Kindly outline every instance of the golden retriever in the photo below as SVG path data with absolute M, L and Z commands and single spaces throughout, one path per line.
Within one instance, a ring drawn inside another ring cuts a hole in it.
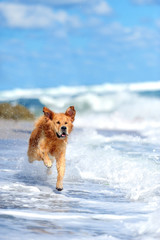
M 43 108 L 44 115 L 39 118 L 35 124 L 35 128 L 32 132 L 29 140 L 28 155 L 28 159 L 31 164 L 35 160 L 41 160 L 44 162 L 45 166 L 49 168 L 52 167 L 52 157 L 56 158 L 56 165 L 58 174 L 57 177 L 56 189 L 59 191 L 63 190 L 63 179 L 65 171 L 65 158 L 66 148 L 68 137 L 72 130 L 76 112 L 74 106 L 70 106 L 65 113 L 56 113 L 52 111 L 46 107 Z

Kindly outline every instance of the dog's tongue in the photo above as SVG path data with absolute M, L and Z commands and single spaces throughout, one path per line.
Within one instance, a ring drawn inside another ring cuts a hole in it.
M 63 133 L 61 136 L 63 137 L 67 135 Z

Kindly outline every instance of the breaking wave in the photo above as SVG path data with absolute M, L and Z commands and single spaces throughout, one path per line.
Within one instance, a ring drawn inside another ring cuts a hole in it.
M 55 88 L 43 89 L 16 89 L 8 91 L 0 91 L 0 102 L 8 101 L 14 104 L 20 103 L 30 109 L 35 114 L 38 116 L 42 113 L 42 107 L 46 106 L 57 112 L 65 110 L 68 106 L 73 105 L 75 106 L 77 113 L 77 119 L 75 123 L 77 127 L 93 127 L 111 129 L 143 129 L 147 127 L 159 127 L 160 125 L 159 121 L 160 111 L 159 104 L 160 106 L 160 82 L 149 82 L 151 83 L 128 84 L 108 84 L 93 86 L 87 86 L 67 87 L 63 86 Z

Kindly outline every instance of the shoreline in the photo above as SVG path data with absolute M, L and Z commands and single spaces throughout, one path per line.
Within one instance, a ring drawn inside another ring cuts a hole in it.
M 29 139 L 29 137 L 34 127 L 34 125 L 35 121 L 21 120 L 17 120 L 7 119 L 0 119 L 0 139 Z M 98 132 L 97 133 L 106 137 L 111 137 L 115 135 L 122 135 L 124 134 L 130 136 L 137 136 L 141 138 L 145 138 L 145 136 L 142 136 L 139 131 L 134 130 L 130 130 L 108 129 L 94 129 Z M 74 127 L 74 131 L 77 132 L 84 130 L 82 129 L 84 128 Z
M 4 119 L 0 119 L 0 139 L 28 139 L 30 134 L 33 129 L 34 125 L 34 121 L 26 121 L 20 120 L 18 121 L 10 119 L 9 120 Z

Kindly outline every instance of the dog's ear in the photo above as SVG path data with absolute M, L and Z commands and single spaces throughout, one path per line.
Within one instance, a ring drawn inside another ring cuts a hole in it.
M 71 106 L 66 110 L 65 115 L 66 115 L 70 117 L 72 122 L 74 121 L 76 112 L 74 108 L 74 106 Z
M 44 117 L 45 115 L 48 119 L 52 120 L 54 115 L 54 114 L 51 110 L 46 107 L 43 107 Z

